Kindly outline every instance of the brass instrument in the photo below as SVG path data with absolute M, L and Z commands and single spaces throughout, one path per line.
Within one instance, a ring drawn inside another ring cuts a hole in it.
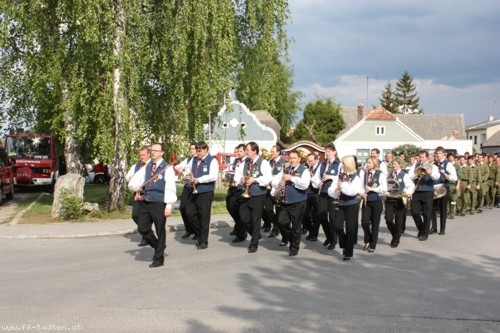
M 399 182 L 395 179 L 388 178 L 387 181 L 387 191 L 385 195 L 383 195 L 387 198 L 394 199 L 400 199 L 408 210 L 410 210 L 411 197 L 410 197 L 406 194 L 400 194 L 399 192 L 400 190 L 400 186 Z
M 283 200 L 285 196 L 286 192 L 286 184 L 284 181 L 285 170 L 290 168 L 290 162 L 286 161 L 287 162 L 283 162 L 282 167 L 282 171 L 283 173 L 282 178 L 280 181 L 280 186 L 278 190 L 275 194 L 276 199 L 278 202 Z M 281 184 L 283 183 L 284 185 L 282 186 Z
M 193 181 L 193 174 L 188 170 L 187 170 L 184 176 L 184 182 L 189 185 L 189 186 L 193 188 L 192 194 L 198 194 L 198 192 L 195 185 Z
M 251 172 L 250 170 L 246 170 L 244 178 L 245 179 L 245 190 L 243 194 L 242 195 L 243 198 L 250 198 L 251 196 L 249 191 L 250 185 L 248 184 L 246 184 L 246 182 L 250 177 L 251 179 Z
M 232 164 L 228 166 L 224 173 L 224 177 L 223 184 L 228 187 L 236 187 L 236 183 L 234 179 L 235 176 L 234 165 Z
M 265 160 L 269 160 L 270 158 L 270 153 L 266 148 L 262 148 L 261 150 L 261 154 L 262 156 Z

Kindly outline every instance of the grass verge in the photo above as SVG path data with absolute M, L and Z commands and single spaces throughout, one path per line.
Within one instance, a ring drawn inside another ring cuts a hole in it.
M 25 213 L 19 222 L 21 224 L 41 224 L 62 222 L 66 222 L 59 219 L 55 219 L 51 217 L 53 199 L 53 195 L 43 195 L 33 207 Z M 108 220 L 119 219 L 125 219 L 130 218 L 131 213 L 129 209 L 110 212 L 101 211 L 92 213 L 85 215 L 81 220 L 73 220 L 71 222 Z M 104 185 L 95 185 L 86 185 L 84 189 L 84 202 L 97 203 L 102 207 L 107 193 L 108 187 Z M 214 201 L 212 205 L 212 214 L 220 214 L 227 213 L 225 203 L 226 189 L 215 190 L 214 197 Z M 35 194 L 19 203 L 19 211 L 28 207 L 39 194 Z M 172 212 L 172 216 L 180 216 L 180 212 L 177 209 Z M 182 186 L 178 186 L 177 193 L 179 198 L 182 191 Z M 129 201 L 129 206 L 133 203 Z

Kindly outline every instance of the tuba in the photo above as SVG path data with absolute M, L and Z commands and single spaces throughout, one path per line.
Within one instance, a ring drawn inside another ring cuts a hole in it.
M 224 173 L 224 177 L 223 184 L 228 187 L 236 187 L 236 184 L 234 179 L 235 175 L 234 166 L 233 164 L 230 164 L 227 168 Z
M 404 194 L 400 194 L 400 185 L 398 181 L 394 179 L 388 177 L 387 182 L 387 191 L 385 195 L 383 195 L 387 198 L 394 199 L 399 199 L 403 201 L 404 206 L 408 208 L 409 211 L 410 209 L 409 203 L 410 204 L 411 203 L 411 199 L 408 195 Z

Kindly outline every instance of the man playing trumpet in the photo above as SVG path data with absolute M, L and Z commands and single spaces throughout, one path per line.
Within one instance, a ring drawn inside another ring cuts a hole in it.
M 288 153 L 288 160 L 290 164 L 286 169 L 282 169 L 280 173 L 273 177 L 272 185 L 275 190 L 283 193 L 278 199 L 280 203 L 280 208 L 277 221 L 283 234 L 283 239 L 290 242 L 289 251 L 289 256 L 297 256 L 301 239 L 302 224 L 307 198 L 307 190 L 311 180 L 309 171 L 300 162 L 300 156 L 297 151 L 293 150 Z

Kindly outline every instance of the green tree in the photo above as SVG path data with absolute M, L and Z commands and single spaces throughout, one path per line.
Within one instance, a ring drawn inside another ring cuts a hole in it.
M 382 90 L 382 95 L 379 99 L 381 106 L 392 113 L 397 113 L 396 100 L 395 102 L 394 92 L 392 89 L 391 83 L 389 81 L 385 86 L 383 92 Z
M 346 126 L 345 122 L 340 113 L 341 105 L 334 102 L 332 98 L 317 98 L 316 100 L 307 104 L 304 110 L 303 119 L 299 121 L 292 135 L 292 141 L 309 140 L 323 146 L 335 140 L 338 133 Z
M 288 51 L 289 40 L 285 30 L 289 15 L 288 1 L 282 0 L 258 0 L 254 1 L 240 0 L 234 0 L 236 18 L 238 67 L 235 80 L 236 96 L 241 101 L 251 110 L 266 110 L 281 124 L 281 136 L 286 135 L 295 118 L 298 108 L 298 103 L 302 95 L 298 92 L 292 91 L 293 83 L 293 72 L 289 64 Z
M 396 85 L 396 91 L 394 94 L 394 98 L 397 110 L 397 113 L 423 113 L 423 110 L 419 106 L 419 99 L 416 92 L 416 86 L 413 82 L 412 76 L 406 70 L 398 81 Z

